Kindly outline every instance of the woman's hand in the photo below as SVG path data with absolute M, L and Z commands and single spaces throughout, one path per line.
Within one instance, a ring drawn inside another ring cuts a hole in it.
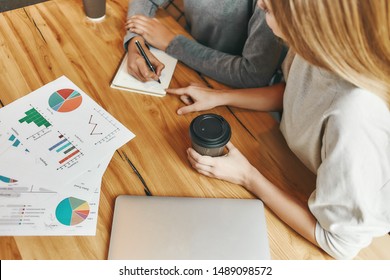
M 176 35 L 161 23 L 158 19 L 154 18 L 150 18 L 142 15 L 135 15 L 128 19 L 125 25 L 126 29 L 143 37 L 147 43 L 158 49 L 165 51 L 169 44 L 174 38 Z
M 226 155 L 217 157 L 203 156 L 196 152 L 194 149 L 190 148 L 187 151 L 187 156 L 193 168 L 197 170 L 200 173 L 207 176 L 220 179 L 247 187 L 250 181 L 253 174 L 258 172 L 241 153 L 231 142 L 228 142 L 226 146 L 229 152 Z
M 223 98 L 218 90 L 212 89 L 200 84 L 191 84 L 190 86 L 182 88 L 172 89 L 166 89 L 167 93 L 179 96 L 183 103 L 187 105 L 179 108 L 177 112 L 179 115 L 188 113 L 198 111 L 208 110 L 218 106 L 223 105 Z
M 128 50 L 127 69 L 128 73 L 137 79 L 143 82 L 153 80 L 157 81 L 161 75 L 162 70 L 164 69 L 165 65 L 160 62 L 149 50 L 145 45 L 144 41 L 142 37 L 137 36 L 131 39 L 128 44 Z M 145 60 L 140 53 L 135 44 L 137 39 L 143 47 L 144 50 L 148 57 L 156 72 L 156 74 L 152 72 L 145 62 Z

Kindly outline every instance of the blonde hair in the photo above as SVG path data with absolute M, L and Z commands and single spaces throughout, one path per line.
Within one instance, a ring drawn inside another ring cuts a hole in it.
M 322 67 L 335 73 L 359 87 L 364 88 L 380 96 L 390 105 L 390 15 L 390 4 L 388 0 L 266 0 L 265 2 L 272 12 L 283 36 L 292 49 L 310 63 Z

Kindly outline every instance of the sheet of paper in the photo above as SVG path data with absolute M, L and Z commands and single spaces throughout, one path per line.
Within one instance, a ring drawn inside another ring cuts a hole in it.
M 0 151 L 0 175 L 14 178 L 44 187 L 66 183 L 76 178 L 91 167 L 91 163 L 99 162 L 102 158 L 116 150 L 135 136 L 131 131 L 126 128 L 67 78 L 63 76 L 56 80 L 17 100 L 0 110 L 0 118 L 3 129 L 2 141 L 7 141 L 7 151 Z M 21 156 L 15 157 L 11 152 L 18 150 L 19 154 L 25 153 L 26 157 Z
M 102 176 L 110 161 L 111 157 L 107 157 L 101 164 L 90 170 L 89 170 L 62 189 L 58 191 L 54 191 L 32 186 L 21 186 L 18 182 L 8 183 L 0 180 L 0 214 L 0 235 L 7 236 L 19 236 L 82 235 L 95 235 L 98 217 L 98 210 L 100 195 L 100 188 Z
M 174 72 L 178 60 L 174 58 L 162 51 L 154 48 L 150 48 L 151 52 L 165 65 L 160 78 L 161 84 L 156 81 L 141 82 L 132 76 L 127 72 L 127 53 L 122 61 L 120 66 L 112 82 L 111 87 L 118 89 L 134 92 L 159 96 L 163 96 L 166 94 L 164 89 L 168 88 Z
M 0 235 L 20 236 L 27 235 L 94 235 L 96 231 L 102 177 L 116 149 L 132 139 L 135 135 L 125 127 L 67 78 L 63 76 L 6 106 L 0 109 Z

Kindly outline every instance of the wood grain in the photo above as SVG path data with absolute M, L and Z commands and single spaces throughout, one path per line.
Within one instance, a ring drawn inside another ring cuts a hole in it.
M 192 169 L 186 157 L 186 150 L 190 145 L 188 130 L 191 120 L 202 113 L 192 113 L 179 117 L 175 111 L 182 105 L 180 99 L 169 95 L 162 98 L 126 92 L 110 88 L 110 83 L 124 54 L 122 43 L 128 0 L 107 0 L 106 19 L 98 23 L 89 21 L 85 18 L 81 0 L 55 0 L 0 14 L 0 86 L 0 100 L 6 105 L 64 74 L 122 123 L 137 135 L 134 139 L 119 149 L 114 155 L 102 179 L 97 230 L 96 236 L 16 237 L 0 237 L 0 259 L 107 259 L 113 211 L 115 198 L 120 194 L 145 195 L 144 186 L 123 155 L 128 157 L 143 177 L 152 195 L 158 196 L 255 198 L 241 186 L 202 176 Z M 249 160 L 277 185 L 292 192 L 302 201 L 306 201 L 314 187 L 316 177 L 303 167 L 288 148 L 274 120 L 268 114 L 221 107 L 209 111 L 223 116 L 230 124 L 233 130 L 232 141 Z M 328 255 L 299 236 L 266 208 L 266 214 L 272 259 L 330 259 Z M 215 87 L 223 86 L 206 79 L 179 62 L 176 68 L 170 87 L 181 87 L 193 82 L 208 83 Z M 377 240 L 357 257 L 363 259 L 390 259 L 390 236 Z M 157 15 L 162 22 L 178 33 L 188 36 L 181 26 L 161 10 Z

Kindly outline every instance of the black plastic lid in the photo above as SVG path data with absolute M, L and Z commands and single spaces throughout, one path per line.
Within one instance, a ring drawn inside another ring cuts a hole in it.
M 230 140 L 231 134 L 231 129 L 229 123 L 221 116 L 214 114 L 203 114 L 193 119 L 190 125 L 190 136 L 192 141 L 198 145 L 207 148 L 218 148 L 224 146 Z

